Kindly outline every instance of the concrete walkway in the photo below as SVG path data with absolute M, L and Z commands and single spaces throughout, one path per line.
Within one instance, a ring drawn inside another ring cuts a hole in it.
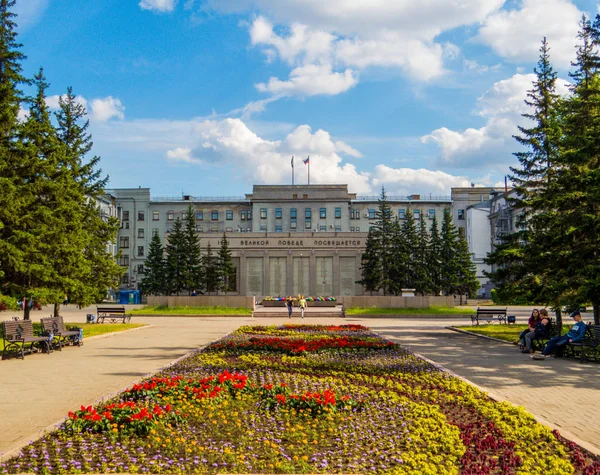
M 219 317 L 202 318 L 134 317 L 134 322 L 147 323 L 152 327 L 88 340 L 81 348 L 66 348 L 60 353 L 27 355 L 24 360 L 0 361 L 0 454 L 13 452 L 65 417 L 68 411 L 96 402 L 125 388 L 146 375 L 154 372 L 187 353 L 212 341 L 245 324 L 272 324 L 290 322 L 287 318 L 254 318 L 243 316 L 235 318 Z M 344 319 L 305 318 L 304 323 L 357 323 L 369 326 L 381 334 L 408 347 L 478 385 L 499 399 L 522 405 L 537 417 L 594 452 L 600 454 L 600 412 L 595 410 L 600 402 L 600 364 L 580 364 L 570 360 L 534 361 L 518 352 L 516 347 L 453 332 L 443 328 L 453 324 L 468 324 L 469 320 L 388 318 L 378 319 L 349 317 Z M 89 309 L 66 308 L 62 312 L 66 321 L 85 321 L 85 313 L 95 313 Z M 36 312 L 32 318 L 36 320 L 45 312 Z M 0 319 L 9 319 L 9 314 L 2 313 Z M 292 322 L 301 321 L 296 315 Z

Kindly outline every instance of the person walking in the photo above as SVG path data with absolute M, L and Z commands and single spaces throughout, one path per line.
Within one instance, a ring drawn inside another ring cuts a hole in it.
M 307 302 L 304 296 L 301 296 L 299 302 L 301 314 L 301 318 L 304 319 L 304 315 L 307 304 Z
M 552 338 L 545 347 L 540 354 L 533 355 L 532 358 L 536 360 L 543 360 L 553 352 L 568 343 L 578 342 L 584 338 L 586 330 L 586 325 L 583 321 L 579 310 L 576 310 L 570 315 L 576 322 L 568 333 L 565 335 Z
M 292 297 L 290 296 L 288 296 L 286 300 L 286 305 L 288 309 L 288 318 L 291 319 L 293 308 L 293 304 Z

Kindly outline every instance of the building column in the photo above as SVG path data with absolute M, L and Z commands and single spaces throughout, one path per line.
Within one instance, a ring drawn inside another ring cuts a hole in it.
M 335 250 L 334 252 L 332 268 L 332 284 L 333 296 L 340 296 L 341 292 L 340 285 L 340 262 L 338 250 Z
M 263 296 L 270 296 L 269 292 L 270 290 L 270 271 L 269 258 L 268 251 L 264 251 L 263 262 L 263 276 L 264 274 L 263 283 Z
M 310 280 L 309 287 L 310 295 L 312 296 L 316 296 L 316 257 L 313 249 L 310 252 Z

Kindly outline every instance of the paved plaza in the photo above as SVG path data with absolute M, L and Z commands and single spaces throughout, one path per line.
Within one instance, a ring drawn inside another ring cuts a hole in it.
M 134 317 L 132 322 L 147 323 L 150 327 L 88 339 L 81 348 L 66 348 L 61 352 L 27 355 L 24 360 L 12 359 L 0 362 L 0 453 L 9 454 L 39 435 L 44 430 L 61 421 L 69 411 L 113 395 L 141 378 L 162 368 L 193 350 L 219 338 L 244 324 L 272 324 L 290 322 L 287 318 L 256 318 L 242 317 Z M 600 413 L 594 409 L 600 401 L 600 365 L 579 363 L 573 360 L 553 359 L 534 361 L 519 352 L 515 346 L 458 333 L 444 328 L 453 324 L 466 324 L 471 320 L 463 318 L 349 318 L 343 319 L 306 318 L 304 323 L 353 323 L 367 325 L 384 336 L 405 346 L 486 390 L 495 398 L 523 406 L 540 420 L 595 453 L 600 454 Z M 85 321 L 85 313 L 94 313 L 94 309 L 79 310 L 69 307 L 61 311 L 67 322 Z M 49 312 L 41 311 L 31 315 L 34 321 Z M 2 320 L 10 318 L 10 314 L 5 312 L 0 316 Z M 293 322 L 301 322 L 299 316 L 295 315 Z

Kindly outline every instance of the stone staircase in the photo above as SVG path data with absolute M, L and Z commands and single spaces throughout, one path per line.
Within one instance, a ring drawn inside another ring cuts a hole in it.
M 312 308 L 309 306 L 305 311 L 305 318 L 344 318 L 345 314 L 342 305 L 338 305 L 334 307 L 316 307 Z M 286 307 L 264 307 L 258 304 L 252 314 L 253 317 L 270 318 L 272 317 L 277 318 L 288 318 L 288 312 Z M 294 306 L 292 317 L 292 319 L 299 319 L 301 316 L 300 309 Z

